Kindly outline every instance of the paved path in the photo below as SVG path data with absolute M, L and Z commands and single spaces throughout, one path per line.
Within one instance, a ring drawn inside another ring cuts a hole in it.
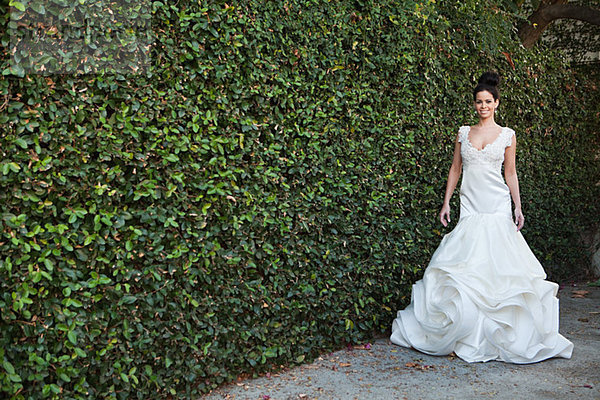
M 600 399 L 600 288 L 583 285 L 565 287 L 559 292 L 561 325 L 560 332 L 573 342 L 575 347 L 571 360 L 553 359 L 530 365 L 518 365 L 495 362 L 469 364 L 455 357 L 441 357 L 429 356 L 393 345 L 385 338 L 375 340 L 368 350 L 360 346 L 350 351 L 343 350 L 321 357 L 312 364 L 297 367 L 259 378 L 240 381 L 221 388 L 201 398 L 204 400 L 224 399 L 277 400 L 308 399 L 380 399 L 384 400 L 397 399 L 547 399 Z

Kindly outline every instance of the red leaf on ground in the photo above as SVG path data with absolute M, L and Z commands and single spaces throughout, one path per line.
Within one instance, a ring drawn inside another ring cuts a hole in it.
M 589 294 L 589 291 L 583 290 L 574 290 L 571 297 L 574 298 L 585 298 L 586 295 Z
M 413 362 L 409 362 L 405 364 L 406 367 L 411 368 L 417 369 L 423 371 L 434 369 L 435 369 L 435 366 L 433 365 L 424 365 L 417 363 Z

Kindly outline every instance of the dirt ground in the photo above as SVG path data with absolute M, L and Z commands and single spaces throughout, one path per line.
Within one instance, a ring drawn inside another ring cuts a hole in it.
M 261 377 L 237 382 L 221 388 L 201 398 L 201 400 L 227 399 L 274 400 L 309 399 L 531 399 L 600 399 L 600 288 L 582 284 L 561 288 L 558 296 L 560 300 L 560 332 L 575 344 L 572 359 L 552 359 L 529 365 L 519 365 L 494 362 L 470 364 L 452 356 L 440 357 L 425 355 L 414 350 L 402 348 L 391 344 L 387 338 L 377 339 L 373 343 L 355 347 L 351 350 L 341 350 L 319 358 L 314 363 Z

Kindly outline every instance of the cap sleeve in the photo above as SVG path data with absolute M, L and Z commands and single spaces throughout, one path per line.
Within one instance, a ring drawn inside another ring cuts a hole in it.
M 467 126 L 461 126 L 459 129 L 458 137 L 458 141 L 461 143 L 467 142 L 466 141 L 469 130 L 469 127 Z
M 515 135 L 515 131 L 513 129 L 509 128 L 505 128 L 505 148 L 508 147 L 510 147 L 512 143 L 512 137 Z

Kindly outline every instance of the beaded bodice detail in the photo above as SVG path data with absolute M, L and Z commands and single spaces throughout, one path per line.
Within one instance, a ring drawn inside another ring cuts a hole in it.
M 512 129 L 505 127 L 502 128 L 500 133 L 496 139 L 491 143 L 487 144 L 484 148 L 480 150 L 474 147 L 469 140 L 469 136 L 470 126 L 462 126 L 459 130 L 459 135 L 458 139 L 461 144 L 461 153 L 463 165 L 467 167 L 471 165 L 485 165 L 500 169 L 504 160 L 504 154 L 506 147 L 511 146 L 512 136 L 516 133 Z

